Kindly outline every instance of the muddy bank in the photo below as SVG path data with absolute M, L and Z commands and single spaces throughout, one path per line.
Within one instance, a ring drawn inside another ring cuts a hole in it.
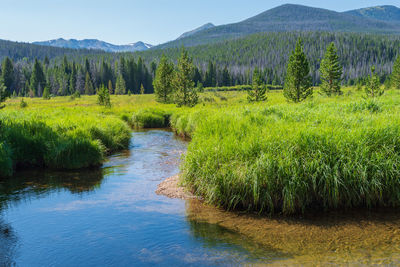
M 189 192 L 183 187 L 179 185 L 179 175 L 176 175 L 166 179 L 158 185 L 157 190 L 155 191 L 157 195 L 163 195 L 170 198 L 182 199 L 186 200 L 191 199 L 197 199 L 199 198 L 193 195 L 193 194 Z

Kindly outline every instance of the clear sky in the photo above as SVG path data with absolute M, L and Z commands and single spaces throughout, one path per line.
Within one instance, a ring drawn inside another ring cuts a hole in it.
M 77 39 L 94 38 L 117 44 L 125 44 L 141 40 L 153 44 L 159 44 L 176 38 L 185 31 L 191 30 L 209 22 L 218 25 L 237 22 L 277 6 L 288 3 L 325 8 L 337 11 L 341 11 L 377 5 L 393 5 L 400 6 L 400 0 L 291 0 L 285 1 L 273 0 L 141 0 L 0 0 L 0 39 L 29 42 L 61 38 L 73 38 Z

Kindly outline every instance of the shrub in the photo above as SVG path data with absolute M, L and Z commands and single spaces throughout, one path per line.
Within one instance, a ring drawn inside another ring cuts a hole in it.
M 145 109 L 137 112 L 132 116 L 132 123 L 134 127 L 139 128 L 164 128 L 169 126 L 169 120 L 170 114 L 164 111 L 155 109 Z

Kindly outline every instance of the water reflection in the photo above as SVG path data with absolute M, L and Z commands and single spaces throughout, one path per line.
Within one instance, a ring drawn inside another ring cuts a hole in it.
M 248 251 L 254 257 L 264 262 L 280 265 L 286 264 L 294 265 L 356 264 L 370 265 L 375 264 L 385 264 L 396 265 L 400 264 L 400 212 L 391 210 L 342 212 L 314 215 L 310 214 L 302 218 L 270 218 L 234 212 L 228 212 L 203 204 L 196 200 L 190 200 L 186 204 L 188 222 L 192 225 L 193 236 L 201 236 L 207 245 L 214 247 L 219 243 L 239 244 Z
M 15 261 L 14 260 L 16 256 L 17 244 L 18 239 L 14 231 L 9 224 L 5 223 L 1 218 L 0 221 L 0 266 L 11 266 L 15 265 Z
M 73 194 L 79 194 L 91 192 L 99 189 L 104 177 L 112 172 L 112 168 L 105 168 L 103 169 L 96 168 L 92 169 L 82 170 L 76 171 L 62 172 L 35 170 L 37 171 L 23 171 L 10 178 L 0 180 L 0 211 L 8 207 L 8 205 L 13 205 L 17 204 L 22 200 L 27 200 L 33 198 L 43 197 L 57 191 L 62 191 L 66 190 Z

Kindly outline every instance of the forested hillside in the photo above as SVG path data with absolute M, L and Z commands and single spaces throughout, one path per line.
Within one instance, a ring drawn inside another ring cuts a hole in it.
M 188 48 L 189 53 L 201 70 L 205 72 L 209 65 L 209 60 L 217 66 L 217 80 L 222 81 L 223 70 L 226 66 L 235 84 L 246 84 L 250 82 L 251 70 L 256 66 L 264 70 L 265 76 L 268 83 L 282 84 L 286 69 L 286 65 L 290 54 L 294 47 L 299 36 L 303 39 L 307 56 L 311 63 L 311 69 L 314 83 L 319 83 L 319 64 L 328 44 L 333 41 L 338 48 L 338 53 L 344 69 L 344 80 L 352 83 L 359 78 L 367 76 L 372 65 L 376 65 L 377 71 L 382 77 L 382 81 L 391 71 L 394 60 L 400 51 L 400 36 L 394 35 L 378 35 L 370 34 L 310 32 L 304 33 L 294 32 L 290 33 L 261 33 L 234 40 L 226 41 L 220 43 L 197 46 Z M 134 54 L 141 57 L 147 62 L 157 61 L 163 52 L 170 58 L 176 60 L 179 55 L 179 48 L 169 48 L 162 50 L 150 50 Z
M 240 22 L 231 24 L 217 26 L 212 28 L 200 31 L 185 38 L 181 38 L 156 47 L 159 48 L 189 46 L 202 45 L 245 36 L 251 34 L 263 32 L 281 32 L 300 31 L 304 32 L 313 31 L 340 32 L 370 33 L 396 34 L 400 33 L 400 21 L 391 21 L 379 20 L 372 16 L 359 15 L 359 12 L 347 13 L 349 12 L 342 13 L 329 10 L 298 5 L 286 4 L 264 12 L 258 15 Z M 390 13 L 395 14 L 398 8 Z
M 22 43 L 3 40 L 0 40 L 0 60 L 3 60 L 6 56 L 14 60 L 21 60 L 26 58 L 28 61 L 32 60 L 36 58 L 43 60 L 47 57 L 49 59 L 65 55 L 72 56 L 78 56 L 95 54 L 104 53 L 101 51 L 92 50 L 80 49 L 82 50 L 60 48 L 47 46 L 43 46 L 26 43 Z
M 196 66 L 192 77 L 196 84 L 202 83 L 206 87 L 241 85 L 252 83 L 252 74 L 255 67 L 261 69 L 264 81 L 269 84 L 283 85 L 289 56 L 299 38 L 303 39 L 307 57 L 310 62 L 311 74 L 314 84 L 320 84 L 320 62 L 328 46 L 332 41 L 336 44 L 341 65 L 343 66 L 343 82 L 351 85 L 364 80 L 370 73 L 371 66 L 375 65 L 383 83 L 392 71 L 393 63 L 400 50 L 400 36 L 394 35 L 384 35 L 343 33 L 309 32 L 305 33 L 293 32 L 291 33 L 262 33 L 220 43 L 189 47 L 188 51 Z M 162 50 L 151 50 L 133 53 L 107 53 L 98 51 L 82 50 L 73 50 L 7 42 L 1 42 L 2 46 L 1 57 L 10 56 L 9 60 L 3 62 L 1 69 L 1 77 L 12 94 L 21 95 L 42 96 L 45 87 L 52 95 L 89 94 L 94 94 L 101 85 L 108 87 L 110 92 L 119 94 L 134 93 L 153 93 L 152 83 L 159 59 L 163 53 L 175 63 L 180 53 L 180 48 L 170 48 Z
M 395 22 L 400 23 L 400 9 L 394 6 L 386 5 L 382 6 L 381 6 L 365 8 L 354 10 L 346 12 L 347 14 L 374 19 L 379 20 L 391 22 Z

